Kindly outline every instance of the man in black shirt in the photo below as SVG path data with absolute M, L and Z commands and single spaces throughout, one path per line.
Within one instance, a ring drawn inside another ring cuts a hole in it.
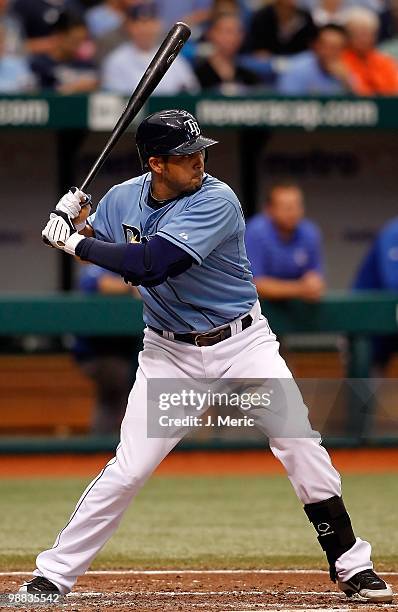
M 72 10 L 75 12 L 81 12 L 81 6 L 79 0 L 15 0 L 13 6 L 13 11 L 18 17 L 22 25 L 27 42 L 28 50 L 32 53 L 38 53 L 47 52 L 50 44 L 50 38 L 61 15 L 66 10 Z
M 40 87 L 44 89 L 51 89 L 67 95 L 78 93 L 88 93 L 97 87 L 97 78 L 95 66 L 89 59 L 83 59 L 79 55 L 79 50 L 87 42 L 88 32 L 85 23 L 75 14 L 63 13 L 56 24 L 54 33 L 51 37 L 48 52 L 33 55 L 31 61 L 31 68 L 35 75 Z
M 271 55 L 290 55 L 302 52 L 308 49 L 316 34 L 316 28 L 309 13 L 297 7 L 297 0 L 274 0 L 273 3 L 257 11 L 252 17 L 247 40 L 245 47 L 248 52 L 254 52 L 258 55 L 264 57 Z
M 237 14 L 233 13 L 222 13 L 215 16 L 209 27 L 206 37 L 212 47 L 211 53 L 208 57 L 197 64 L 195 71 L 202 88 L 207 89 L 216 89 L 226 94 L 237 94 L 248 87 L 259 86 L 262 81 L 256 73 L 240 65 L 237 56 L 243 41 L 243 26 Z

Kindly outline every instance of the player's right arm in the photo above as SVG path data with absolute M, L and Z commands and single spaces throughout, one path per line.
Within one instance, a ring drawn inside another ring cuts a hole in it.
M 92 237 L 93 239 L 95 236 L 95 232 L 93 228 L 87 221 L 87 220 L 90 215 L 90 207 L 87 206 L 83 206 L 79 214 L 73 221 L 73 222 L 76 227 L 82 226 L 82 230 L 81 228 L 78 233 L 88 238 Z
M 119 274 L 124 277 L 125 281 L 135 285 L 154 286 L 163 282 L 168 278 L 176 276 L 187 270 L 193 263 L 192 257 L 182 249 L 159 236 L 153 236 L 151 240 L 135 244 L 118 244 L 114 237 L 113 228 L 120 223 L 117 202 L 117 191 L 111 189 L 100 202 L 95 213 L 89 217 L 87 207 L 82 206 L 79 215 L 75 216 L 76 208 L 79 204 L 76 197 L 67 196 L 65 203 L 50 215 L 50 219 L 42 233 L 44 240 L 56 248 L 62 248 L 68 253 L 106 269 Z M 80 230 L 79 222 L 84 226 Z
M 55 212 L 61 212 L 68 215 L 79 234 L 89 238 L 97 238 L 109 242 L 114 242 L 114 238 L 112 228 L 112 223 L 110 217 L 110 209 L 115 213 L 115 205 L 112 199 L 114 194 L 112 189 L 102 198 L 98 205 L 96 212 L 91 215 L 91 195 L 85 194 L 76 187 L 72 187 L 60 200 L 55 208 Z
M 85 193 L 81 191 L 76 187 L 71 187 L 69 191 L 60 199 L 55 208 L 56 211 L 60 211 L 68 215 L 73 222 L 76 228 L 79 232 L 84 230 L 87 219 L 91 211 L 91 195 Z
M 79 233 L 87 238 L 94 238 L 95 236 L 95 232 L 93 228 L 88 224 L 87 224 L 83 230 L 79 232 Z

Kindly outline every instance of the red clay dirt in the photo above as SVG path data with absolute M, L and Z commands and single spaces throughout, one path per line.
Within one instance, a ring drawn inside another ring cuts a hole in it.
M 52 610 L 63 610 L 77 612 L 97 612 L 123 610 L 146 612 L 172 612 L 176 611 L 195 612 L 199 610 L 207 612 L 234 612 L 271 610 L 276 611 L 310 610 L 343 612 L 358 609 L 362 612 L 380 612 L 385 608 L 397 608 L 398 602 L 396 597 L 392 606 L 383 604 L 371 605 L 348 598 L 329 581 L 328 574 L 294 573 L 277 573 L 267 574 L 242 572 L 237 574 L 217 573 L 136 575 L 117 574 L 105 575 L 93 574 L 84 576 L 78 581 L 75 591 L 65 599 L 65 605 L 40 606 L 40 611 Z M 20 576 L 10 576 L 0 581 L 0 591 L 8 593 L 15 593 L 22 580 Z M 394 576 L 385 576 L 386 581 L 393 584 L 396 592 L 398 586 L 398 578 Z M 3 606 L 0 610 L 10 610 Z
M 160 475 L 265 475 L 284 473 L 283 467 L 273 456 L 269 451 L 256 451 L 235 451 L 209 452 L 199 451 L 175 452 L 168 456 L 158 468 L 155 474 Z M 105 464 L 111 456 L 100 454 L 92 455 L 42 455 L 2 456 L 0 462 L 0 478 L 54 477 L 63 476 L 89 477 L 95 475 Z M 332 460 L 336 468 L 341 472 L 347 474 L 362 474 L 393 473 L 398 472 L 398 449 L 371 449 L 337 450 L 331 451 Z

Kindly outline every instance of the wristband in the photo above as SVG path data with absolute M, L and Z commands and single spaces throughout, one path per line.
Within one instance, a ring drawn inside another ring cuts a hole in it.
M 78 224 L 74 223 L 74 225 L 77 231 L 78 232 L 82 231 L 86 226 L 86 221 L 85 221 Z
M 66 241 L 63 250 L 67 253 L 73 255 L 75 255 L 75 250 L 77 246 L 81 241 L 86 239 L 86 237 L 81 235 L 76 232 L 71 235 Z

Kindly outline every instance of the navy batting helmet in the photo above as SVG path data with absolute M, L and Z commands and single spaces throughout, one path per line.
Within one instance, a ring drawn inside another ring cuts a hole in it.
M 193 115 L 186 111 L 182 110 L 165 110 L 153 114 L 144 119 L 138 127 L 136 135 L 136 142 L 143 170 L 149 170 L 148 160 L 151 156 L 184 155 L 188 155 L 205 149 L 217 143 L 217 141 L 202 136 L 201 129 L 197 121 Z

